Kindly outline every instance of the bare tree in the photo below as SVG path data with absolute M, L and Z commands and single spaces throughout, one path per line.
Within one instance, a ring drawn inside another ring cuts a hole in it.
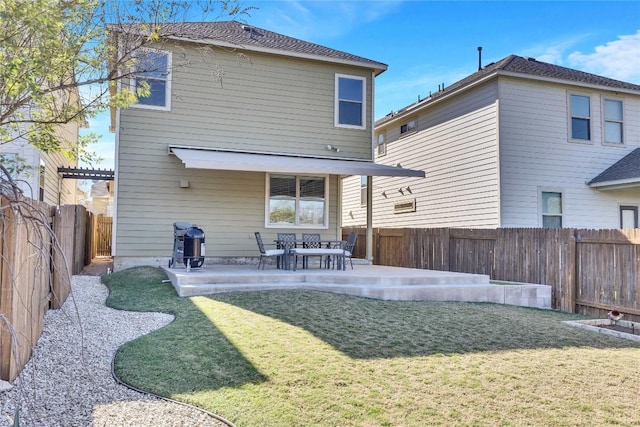
M 58 127 L 72 123 L 83 124 L 102 111 L 111 108 L 123 108 L 137 101 L 137 97 L 150 95 L 149 84 L 138 78 L 142 83 L 134 87 L 119 83 L 125 79 L 154 71 L 153 62 L 147 60 L 147 45 L 156 47 L 172 37 L 185 37 L 190 22 L 229 19 L 241 20 L 252 9 L 241 5 L 238 0 L 1 0 L 0 5 L 0 145 L 15 141 L 25 141 L 40 151 L 47 153 L 61 152 L 91 162 L 93 157 L 87 146 L 96 136 L 79 139 L 78 147 L 61 137 Z M 15 177 L 22 167 L 16 158 L 10 160 L 0 156 L 0 244 L 5 245 L 5 231 L 19 222 L 32 225 L 26 244 L 34 249 L 43 266 L 50 266 L 50 246 L 54 252 L 60 248 L 46 215 L 34 214 L 34 203 L 23 196 Z M 0 314 L 0 330 L 9 331 L 14 340 L 22 339 L 7 319 Z M 70 282 L 70 271 L 66 259 L 63 266 L 53 273 L 65 275 Z M 13 272 L 9 271 L 0 286 L 14 286 Z M 185 61 L 174 66 L 188 66 Z M 203 60 L 207 59 L 208 52 L 203 52 Z M 5 260 L 0 258 L 0 267 Z

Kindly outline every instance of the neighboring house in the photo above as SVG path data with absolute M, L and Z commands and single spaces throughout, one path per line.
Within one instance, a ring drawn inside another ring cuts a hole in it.
M 376 162 L 426 170 L 426 179 L 373 178 L 373 227 L 455 227 L 478 228 L 521 227 L 637 228 L 640 205 L 640 86 L 522 57 L 512 55 L 486 67 L 446 88 L 440 87 L 437 93 L 382 118 L 375 123 Z M 366 225 L 366 212 L 360 176 L 343 179 L 343 226 Z
M 347 175 L 387 175 L 424 176 L 423 172 L 373 164 L 373 110 L 374 78 L 387 68 L 381 63 L 236 22 L 208 23 L 166 24 L 159 29 L 161 43 L 156 51 L 147 49 L 137 63 L 137 77 L 149 83 L 151 95 L 139 99 L 139 104 L 115 111 L 116 151 L 116 181 L 114 219 L 114 261 L 116 269 L 139 264 L 168 262 L 173 248 L 173 223 L 180 220 L 195 223 L 204 230 L 206 237 L 206 257 L 215 262 L 240 262 L 254 259 L 259 255 L 254 232 L 261 231 L 264 242 L 272 242 L 278 232 L 316 232 L 326 239 L 340 237 L 340 177 Z M 126 39 L 127 28 L 111 26 L 109 30 Z M 124 82 L 136 88 L 138 81 Z
M 112 217 L 113 213 L 113 187 L 114 189 L 113 181 L 104 181 L 100 180 L 92 183 L 89 194 L 89 197 L 85 199 L 83 204 L 87 207 L 88 210 L 94 214 L 108 217 Z
M 45 153 L 35 148 L 22 137 L 8 143 L 0 144 L 0 161 L 7 164 L 14 165 L 18 164 L 23 168 L 19 173 L 15 173 L 12 178 L 27 198 L 43 201 L 53 206 L 76 203 L 76 180 L 63 179 L 58 172 L 58 168 L 76 164 L 76 160 L 72 161 L 61 152 Z M 79 126 L 76 122 L 63 125 L 59 125 L 58 132 L 61 140 L 66 141 L 63 148 L 72 150 L 77 147 Z

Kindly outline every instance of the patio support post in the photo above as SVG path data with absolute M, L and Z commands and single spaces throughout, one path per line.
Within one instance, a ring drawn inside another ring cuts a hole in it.
M 366 260 L 372 263 L 373 259 L 373 243 L 372 220 L 372 193 L 373 195 L 372 183 L 373 179 L 372 176 L 367 176 L 367 200 L 366 211 L 367 221 L 366 244 Z

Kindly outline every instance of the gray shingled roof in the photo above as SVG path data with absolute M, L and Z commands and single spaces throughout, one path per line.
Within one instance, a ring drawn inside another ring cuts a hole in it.
M 640 85 L 629 83 L 592 74 L 569 68 L 543 62 L 530 58 L 521 57 L 516 55 L 511 55 L 494 63 L 488 64 L 480 70 L 468 76 L 416 103 L 410 105 L 396 112 L 391 113 L 376 122 L 377 126 L 410 109 L 414 109 L 419 104 L 427 104 L 490 75 L 503 73 L 516 74 L 535 77 L 561 80 L 583 84 L 607 87 L 614 89 L 624 89 L 640 92 Z
M 615 181 L 640 179 L 640 148 L 636 148 L 617 162 L 608 168 L 590 181 L 588 185 L 600 184 Z
M 342 62 L 358 64 L 381 72 L 387 69 L 386 64 L 375 61 L 345 52 L 280 34 L 253 26 L 233 21 L 219 21 L 217 22 L 203 22 L 169 23 L 161 24 L 159 35 L 166 38 L 181 38 L 196 41 L 220 42 L 224 44 L 229 44 L 248 50 L 259 50 L 280 51 L 284 55 L 326 58 L 334 62 Z M 135 32 L 139 26 L 109 24 L 108 28 L 113 31 L 125 32 Z

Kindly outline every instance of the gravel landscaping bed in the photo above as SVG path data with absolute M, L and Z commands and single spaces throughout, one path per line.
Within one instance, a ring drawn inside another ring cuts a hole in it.
M 211 426 L 220 427 L 228 425 L 214 417 L 195 408 L 164 400 L 132 390 L 116 382 L 112 375 L 112 359 L 117 348 L 126 342 L 153 331 L 171 322 L 174 316 L 161 313 L 139 313 L 114 310 L 104 305 L 108 292 L 98 276 L 74 276 L 72 282 L 72 293 L 60 310 L 49 310 L 45 317 L 44 330 L 31 358 L 9 391 L 0 392 L 0 426 L 12 426 L 16 407 L 20 407 L 20 426 Z

